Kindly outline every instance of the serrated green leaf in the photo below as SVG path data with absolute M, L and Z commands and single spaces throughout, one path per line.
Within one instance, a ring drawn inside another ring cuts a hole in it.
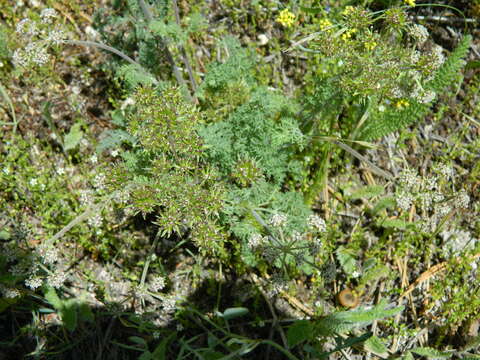
M 356 260 L 350 253 L 349 251 L 342 246 L 340 246 L 336 251 L 337 258 L 342 267 L 345 272 L 346 273 L 350 275 L 351 274 L 356 271 L 357 267 Z
M 407 360 L 415 360 L 412 354 L 409 351 L 407 352 L 400 357 L 396 359 Z
M 147 344 L 146 341 L 142 337 L 134 336 L 130 336 L 128 339 L 132 342 L 142 346 L 143 347 L 147 348 Z
M 408 224 L 406 221 L 398 219 L 387 219 L 381 222 L 381 226 L 385 228 L 393 228 L 397 229 L 402 230 L 406 229 Z
M 152 360 L 154 359 L 152 355 L 153 354 L 148 351 L 143 352 L 139 357 L 138 360 Z
M 166 358 L 166 352 L 168 343 L 174 338 L 175 338 L 177 334 L 178 333 L 174 332 L 167 337 L 162 339 L 162 340 L 159 345 L 158 344 L 154 351 L 153 350 L 153 354 L 154 359 L 159 360 L 165 360 Z
M 419 347 L 415 348 L 410 350 L 410 351 L 418 355 L 424 356 L 428 358 L 437 359 L 439 358 L 446 359 L 450 358 L 453 354 L 452 352 L 445 352 L 437 350 L 433 348 L 427 347 Z
M 66 329 L 70 331 L 74 331 L 76 329 L 77 325 L 77 321 L 78 317 L 76 305 L 75 303 L 71 303 L 67 306 L 65 306 L 59 311 L 62 322 Z
M 90 307 L 87 303 L 82 303 L 78 305 L 78 311 L 80 319 L 80 320 L 89 322 L 93 322 L 95 319 L 95 317 Z
M 75 148 L 80 142 L 83 136 L 83 132 L 81 129 L 81 123 L 77 123 L 73 125 L 68 134 L 64 136 L 64 150 L 67 151 Z
M 378 214 L 381 211 L 387 209 L 395 208 L 396 204 L 396 201 L 394 197 L 384 197 L 378 201 L 372 209 L 371 212 L 374 215 Z
M 364 349 L 382 358 L 388 358 L 389 354 L 388 349 L 385 345 L 381 339 L 374 335 L 364 342 Z
M 290 347 L 293 347 L 304 341 L 305 341 L 312 337 L 313 327 L 312 323 L 307 320 L 300 320 L 295 322 L 288 328 L 287 337 L 287 341 Z
M 56 309 L 54 310 L 60 311 L 63 307 L 63 303 L 61 299 L 58 296 L 54 288 L 52 287 L 47 287 L 44 295 L 46 300 Z
M 384 193 L 385 190 L 383 186 L 379 185 L 368 185 L 370 186 L 363 187 L 357 190 L 350 195 L 350 199 L 354 200 L 359 199 L 369 199 L 373 197 L 378 196 Z
M 368 310 L 361 309 L 338 312 L 327 316 L 318 321 L 316 325 L 319 333 L 325 336 L 331 336 L 337 333 L 345 333 L 355 328 L 365 326 L 369 324 L 374 320 L 392 316 L 402 311 L 405 308 L 402 306 L 391 309 L 386 309 L 386 303 L 382 302 L 376 306 Z

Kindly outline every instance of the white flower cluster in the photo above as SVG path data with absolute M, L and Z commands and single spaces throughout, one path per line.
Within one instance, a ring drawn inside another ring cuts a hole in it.
M 25 280 L 25 285 L 30 288 L 30 289 L 35 290 L 40 287 L 41 287 L 43 283 L 43 279 L 39 276 L 32 276 Z
M 52 45 L 60 45 L 67 35 L 60 29 L 51 29 L 50 26 L 57 14 L 54 9 L 48 8 L 43 10 L 40 14 L 41 21 L 37 22 L 27 18 L 21 20 L 16 27 L 16 32 L 20 37 L 24 45 L 15 50 L 12 58 L 13 62 L 16 66 L 25 67 L 31 64 L 39 66 L 46 64 L 49 60 L 48 48 Z
M 410 211 L 413 205 L 417 206 L 416 214 L 422 213 L 426 215 L 420 222 L 422 231 L 427 232 L 435 231 L 440 222 L 455 209 L 467 209 L 470 203 L 470 196 L 463 190 L 456 194 L 444 194 L 441 185 L 454 178 L 454 172 L 453 168 L 445 164 L 440 164 L 433 167 L 436 175 L 421 177 L 413 170 L 407 169 L 402 172 L 399 177 L 399 185 L 397 189 L 396 198 L 397 205 L 402 211 L 406 212 Z
M 88 224 L 89 225 L 94 228 L 100 228 L 102 225 L 103 219 L 101 214 L 99 213 L 96 214 L 88 218 L 87 222 Z
M 260 246 L 265 240 L 263 236 L 257 233 L 255 233 L 249 238 L 248 243 L 249 248 L 252 250 Z
M 37 255 L 41 258 L 43 263 L 49 265 L 56 263 L 59 259 L 59 253 L 58 249 L 52 246 L 49 246 L 45 244 L 40 244 L 36 249 Z
M 283 214 L 273 214 L 269 221 L 269 224 L 274 227 L 280 227 L 286 224 L 287 220 L 287 216 Z
M 98 190 L 103 190 L 105 186 L 105 183 L 106 177 L 104 173 L 100 173 L 96 175 L 93 180 L 93 186 Z
M 311 215 L 310 215 L 307 220 L 309 226 L 316 229 L 318 232 L 322 233 L 326 232 L 326 224 L 323 218 L 315 214 Z
M 17 24 L 16 29 L 16 33 L 22 36 L 27 37 L 32 37 L 38 34 L 39 31 L 37 27 L 37 24 L 31 20 L 27 18 L 23 19 Z
M 154 278 L 149 282 L 149 286 L 153 291 L 158 292 L 165 288 L 166 283 L 165 278 L 161 276 L 158 276 Z
M 433 64 L 432 64 L 434 68 L 439 68 L 445 61 L 445 57 L 443 53 L 443 49 L 441 46 L 437 45 L 432 49 Z
M 175 311 L 176 307 L 176 299 L 173 297 L 165 297 L 162 302 L 163 310 L 164 312 L 168 313 L 172 313 Z
M 427 40 L 429 36 L 429 32 L 428 31 L 423 25 L 415 24 L 409 28 L 410 37 L 411 35 L 418 43 L 420 45 L 424 44 Z
M 41 11 L 40 15 L 42 22 L 42 23 L 49 24 L 50 24 L 55 17 L 57 17 L 57 14 L 55 10 L 51 8 L 46 8 Z
M 63 285 L 67 278 L 66 274 L 65 272 L 57 271 L 48 276 L 47 279 L 47 283 L 51 286 L 55 288 L 59 288 Z
M 0 284 L 0 297 L 5 297 L 3 298 L 11 299 L 15 298 L 20 297 L 20 293 L 18 289 L 14 288 L 10 288 L 5 286 L 2 284 Z

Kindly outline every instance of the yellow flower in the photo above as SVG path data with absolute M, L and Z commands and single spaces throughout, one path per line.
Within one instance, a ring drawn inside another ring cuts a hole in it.
M 295 14 L 294 14 L 287 9 L 285 9 L 281 11 L 279 15 L 276 19 L 276 21 L 286 27 L 290 27 L 294 24 L 295 20 Z
M 370 51 L 371 50 L 372 50 L 378 45 L 376 41 L 370 40 L 372 41 L 366 41 L 364 45 L 366 49 Z
M 414 7 L 416 4 L 416 0 L 404 0 L 405 3 L 409 6 Z
M 408 107 L 410 105 L 408 101 L 404 99 L 402 99 L 400 100 L 395 103 L 395 107 L 398 109 L 402 109 Z
M 346 41 L 350 39 L 351 38 L 353 34 L 357 32 L 357 29 L 350 29 L 346 31 L 341 35 L 342 40 Z
M 354 12 L 355 10 L 356 9 L 352 6 L 346 6 L 343 12 L 342 11 L 342 15 L 347 16 Z
M 322 19 L 319 24 L 321 32 L 322 31 L 329 30 L 331 29 L 327 29 L 333 25 L 331 21 L 328 19 Z

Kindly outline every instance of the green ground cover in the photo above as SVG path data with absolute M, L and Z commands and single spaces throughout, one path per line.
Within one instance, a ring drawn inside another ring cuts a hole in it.
M 0 359 L 38 358 L 46 359 L 477 359 L 480 346 L 479 218 L 480 152 L 478 28 L 480 1 L 458 1 L 370 0 L 344 1 L 204 0 L 25 1 L 0 1 Z

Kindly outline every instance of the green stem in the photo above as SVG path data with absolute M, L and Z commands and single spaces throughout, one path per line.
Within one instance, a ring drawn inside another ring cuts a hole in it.
M 313 184 L 309 188 L 305 196 L 305 201 L 307 205 L 311 206 L 317 197 L 326 186 L 326 181 L 328 177 L 328 170 L 330 161 L 331 151 L 331 143 L 325 143 L 323 148 L 321 152 L 321 163 L 319 167 L 315 170 Z
M 190 102 L 194 102 L 194 100 L 187 85 L 180 72 L 176 64 L 172 54 L 168 48 L 168 44 L 167 40 L 159 36 L 157 36 L 158 41 L 160 45 L 163 49 L 168 62 L 172 68 L 173 73 L 177 81 L 180 86 L 186 89 L 187 100 Z M 141 9 L 147 21 L 147 24 L 153 20 L 153 16 L 149 9 L 144 0 L 138 0 Z

